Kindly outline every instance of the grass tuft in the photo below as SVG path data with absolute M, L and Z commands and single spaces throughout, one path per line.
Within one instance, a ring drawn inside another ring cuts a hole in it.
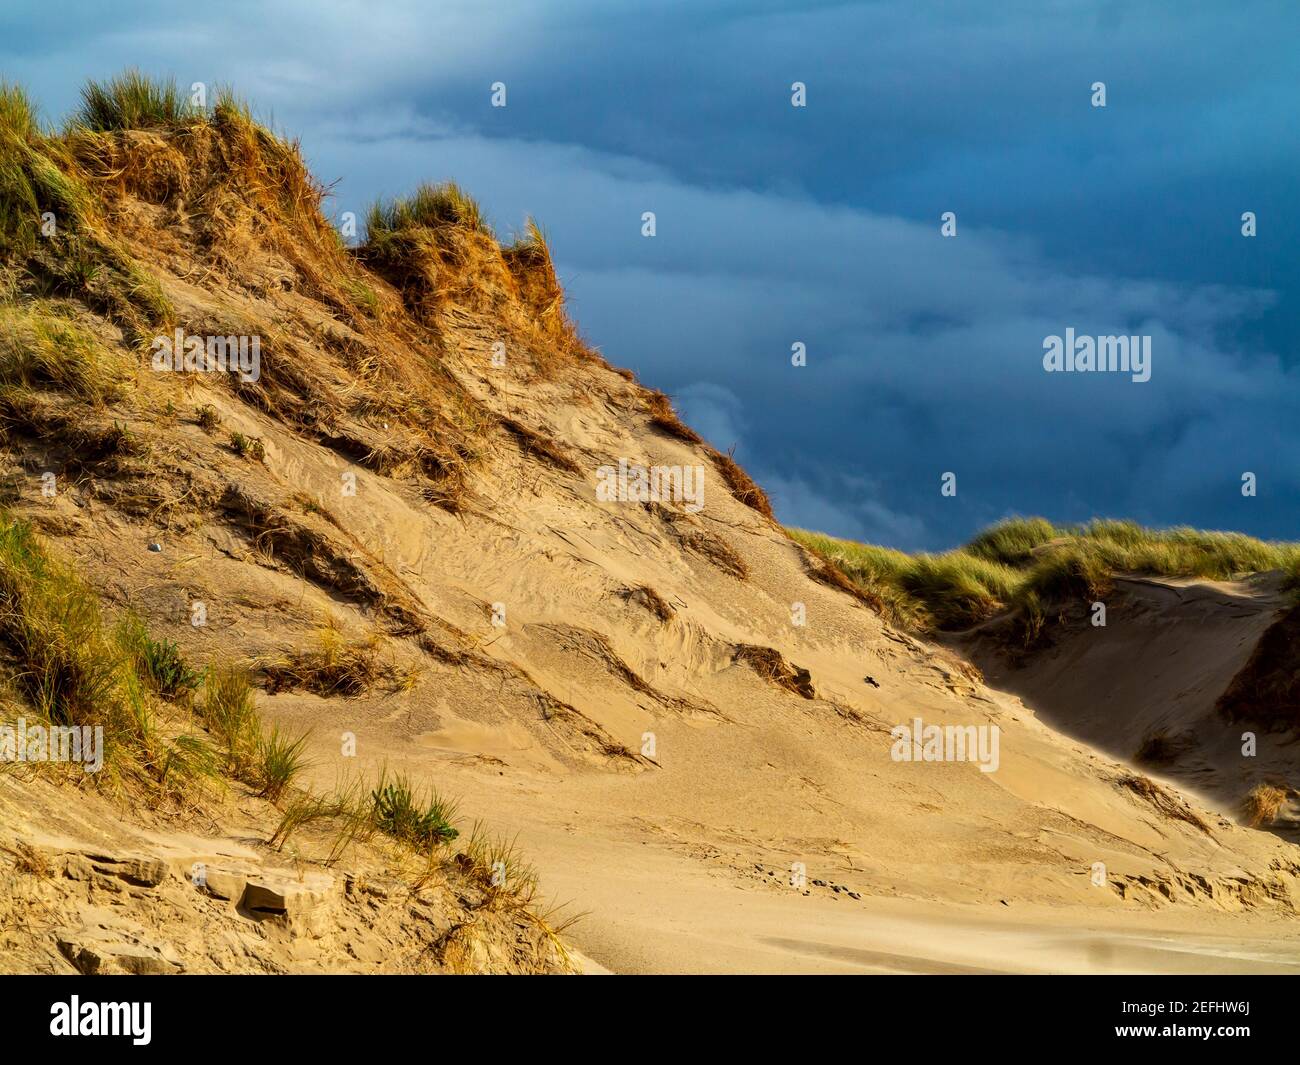
M 425 793 L 418 792 L 404 775 L 398 774 L 390 778 L 386 770 L 381 772 L 379 781 L 371 795 L 374 823 L 378 829 L 394 839 L 420 850 L 455 840 L 460 833 L 453 825 L 458 805 L 431 788 Z
M 98 406 L 121 399 L 125 393 L 126 364 L 121 358 L 111 354 L 86 330 L 64 316 L 61 308 L 45 301 L 0 306 L 0 385 L 9 388 L 45 388 L 62 391 Z
M 127 612 L 118 623 L 117 634 L 118 643 L 128 655 L 138 676 L 160 697 L 172 700 L 186 699 L 202 684 L 202 675 L 188 666 L 175 642 L 153 639 L 142 619 L 133 612 Z
M 258 462 L 265 462 L 265 444 L 259 437 L 250 437 L 239 431 L 233 431 L 231 435 L 231 449 L 242 458 L 249 458 Z
M 1243 815 L 1251 827 L 1266 827 L 1275 823 L 1289 796 L 1287 789 L 1271 784 L 1264 783 L 1256 786 L 1249 792 L 1243 801 Z
M 391 691 L 408 690 L 415 680 L 414 673 L 403 671 L 380 658 L 380 638 L 376 634 L 354 639 L 341 632 L 331 621 L 317 629 L 317 642 L 314 648 L 295 651 L 261 668 L 269 694 L 293 690 L 307 690 L 323 696 L 359 696 L 383 681 Z
M 478 203 L 453 181 L 438 184 L 422 183 L 411 195 L 373 204 L 367 216 L 367 244 L 374 245 L 414 228 L 437 229 L 446 226 L 458 226 L 489 235 L 490 231 Z
M 71 124 L 96 132 L 107 132 L 177 126 L 201 117 L 202 111 L 194 107 L 173 79 L 150 78 L 135 68 L 128 70 L 104 82 L 89 80 L 81 91 L 81 104 L 72 114 Z
M 304 751 L 308 738 L 306 733 L 292 739 L 276 724 L 258 738 L 256 763 L 258 772 L 256 783 L 260 786 L 259 795 L 275 803 L 309 765 Z

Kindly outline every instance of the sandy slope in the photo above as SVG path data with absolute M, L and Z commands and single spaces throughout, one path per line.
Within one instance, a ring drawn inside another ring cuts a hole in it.
M 638 751 L 645 732 L 655 733 L 655 761 L 597 756 L 578 729 L 556 730 L 531 700 L 503 697 L 502 683 L 461 668 L 431 670 L 415 692 L 328 703 L 308 696 L 276 697 L 271 712 L 318 730 L 323 784 L 338 767 L 330 733 L 356 730 L 362 759 L 409 767 L 464 795 L 468 807 L 516 831 L 557 894 L 593 914 L 573 935 L 581 949 L 616 971 L 817 970 L 825 967 L 1099 969 L 1196 967 L 1177 951 L 1218 956 L 1209 928 L 1242 947 L 1242 959 L 1203 963 L 1260 967 L 1260 954 L 1300 959 L 1300 941 L 1279 935 L 1273 919 L 1291 912 L 1297 852 L 1277 839 L 1210 816 L 1210 833 L 1165 816 L 1116 782 L 1126 771 L 1100 752 L 1056 734 L 1017 701 L 969 679 L 950 658 L 893 631 L 849 596 L 808 580 L 802 553 L 768 522 L 715 489 L 703 513 L 680 524 L 723 540 L 745 561 L 749 575 L 740 580 L 681 545 L 680 530 L 636 503 L 598 504 L 580 479 L 508 466 L 497 472 L 491 516 L 468 516 L 450 535 L 368 483 L 366 510 L 346 517 L 419 596 L 481 639 L 485 655 L 522 670 L 613 742 Z M 596 461 L 698 462 L 690 446 L 652 434 L 612 405 L 553 393 L 533 406 L 548 413 L 548 431 Z M 1001 768 L 987 775 L 968 764 L 905 764 L 891 760 L 889 728 L 919 715 L 927 722 L 994 723 L 1002 730 Z M 733 656 L 739 644 L 769 647 L 811 674 L 817 698 L 805 699 L 764 679 Z M 805 863 L 808 879 L 842 885 L 862 899 L 813 885 L 807 897 L 783 885 L 795 862 Z M 664 622 L 624 595 L 644 584 L 676 610 Z M 1132 928 L 1172 937 L 1173 952 L 1128 939 Z M 1107 863 L 1109 887 L 1092 887 L 1088 872 L 1097 860 Z M 488 620 L 492 602 L 506 605 L 504 630 Z M 791 625 L 791 603 L 806 604 L 807 625 Z M 597 386 L 618 395 L 625 385 L 609 378 Z M 1011 921 L 1017 948 L 1001 936 Z M 1216 926 L 1206 912 L 1234 916 Z
M 1074 624 L 1048 648 L 1013 667 L 986 639 L 965 640 L 965 647 L 983 669 L 990 683 L 1017 695 L 1036 708 L 1045 723 L 1094 744 L 1117 758 L 1132 760 L 1145 739 L 1156 733 L 1167 736 L 1173 757 L 1146 770 L 1179 783 L 1231 817 L 1248 791 L 1260 781 L 1296 782 L 1294 739 L 1288 732 L 1270 732 L 1250 722 L 1230 722 L 1216 710 L 1216 701 L 1246 664 L 1262 635 L 1291 603 L 1276 574 L 1262 574 L 1240 582 L 1138 578 L 1120 578 L 1108 604 L 1107 625 Z M 1274 830 L 1295 839 L 1296 811 L 1293 802 L 1283 811 Z M 1246 733 L 1255 736 L 1255 754 L 1243 754 Z

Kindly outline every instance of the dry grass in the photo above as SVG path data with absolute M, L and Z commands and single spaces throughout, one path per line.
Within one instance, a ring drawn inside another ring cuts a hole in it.
M 774 513 L 769 499 L 766 494 L 740 465 L 735 462 L 731 452 L 723 453 L 707 448 L 711 460 L 723 479 L 732 495 L 739 501 L 765 517 L 774 520 Z
M 741 502 L 769 519 L 775 518 L 768 496 L 735 460 L 731 452 L 723 453 L 710 446 L 692 429 L 681 420 L 668 396 L 660 391 L 646 392 L 645 400 L 650 425 L 664 434 L 691 444 L 702 446 L 732 495 Z
M 67 305 L 38 300 L 8 306 L 0 305 L 0 389 L 40 389 L 60 391 L 100 407 L 122 398 L 125 393 L 125 383 L 131 368 L 120 355 L 105 348 L 83 327 L 71 318 Z
M 690 516 L 659 503 L 650 502 L 643 505 L 661 520 L 677 542 L 684 548 L 702 557 L 720 570 L 737 579 L 744 580 L 748 578 L 748 568 L 741 556 L 721 537 L 699 527 L 698 522 Z
M 20 873 L 46 879 L 52 875 L 53 871 L 46 857 L 25 840 L 16 840 L 12 847 L 6 846 L 0 847 L 14 857 L 15 870 Z
M 502 425 L 515 440 L 525 454 L 534 455 L 553 467 L 570 473 L 579 474 L 583 472 L 576 460 L 559 446 L 541 433 L 512 418 L 502 418 Z
M 1212 838 L 1213 834 L 1208 824 L 1180 797 L 1157 784 L 1145 776 L 1135 775 L 1127 775 L 1119 780 L 1119 785 L 1133 792 L 1166 817 L 1190 824 Z
M 665 434 L 688 443 L 700 445 L 704 443 L 703 439 L 680 419 L 669 397 L 661 391 L 651 391 L 646 394 L 646 404 L 650 425 Z
M 1247 794 L 1242 805 L 1244 818 L 1251 827 L 1265 827 L 1273 825 L 1289 798 L 1289 789 L 1271 784 L 1258 784 Z
M 413 686 L 417 673 L 412 670 L 403 670 L 381 656 L 382 640 L 377 632 L 360 637 L 350 636 L 339 629 L 331 620 L 316 630 L 316 647 L 291 652 L 277 661 L 262 664 L 260 668 L 268 694 L 301 689 L 326 697 L 338 696 L 356 697 L 383 683 L 389 691 L 407 691 Z
M 747 664 L 762 678 L 806 699 L 815 699 L 816 695 L 809 670 L 791 665 L 776 649 L 754 645 L 738 645 L 733 652 L 733 661 Z
M 748 579 L 748 568 L 739 554 L 725 541 L 720 537 L 702 530 L 686 530 L 679 532 L 679 540 L 687 548 L 705 558 L 716 567 L 731 576 L 739 580 Z
M 620 594 L 626 600 L 637 603 L 663 623 L 670 621 L 676 614 L 675 609 L 657 592 L 646 584 L 624 589 Z
M 546 235 L 534 220 L 528 219 L 523 236 L 502 249 L 503 260 L 516 283 L 519 298 L 544 337 L 571 354 L 582 354 L 585 348 L 566 312 L 564 292 L 556 274 L 554 263 Z
M 1143 739 L 1134 755 L 1134 762 L 1154 767 L 1167 766 L 1173 763 L 1195 745 L 1194 737 L 1188 734 L 1171 735 L 1167 730 L 1157 729 L 1148 733 Z

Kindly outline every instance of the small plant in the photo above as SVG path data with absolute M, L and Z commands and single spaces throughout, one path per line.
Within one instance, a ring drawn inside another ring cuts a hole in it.
M 269 732 L 259 738 L 257 745 L 257 768 L 260 788 L 259 795 L 275 803 L 285 791 L 309 765 L 304 753 L 308 735 L 303 734 L 292 740 L 276 724 L 272 726 Z
M 199 687 L 203 676 L 187 665 L 175 641 L 153 640 L 140 616 L 129 612 L 119 624 L 119 642 L 131 657 L 138 676 L 155 692 L 162 697 L 175 700 L 186 697 Z
M 456 804 L 432 790 L 423 798 L 417 794 L 404 775 L 398 775 L 390 780 L 384 772 L 372 794 L 373 812 L 376 827 L 389 836 L 413 846 L 423 848 L 448 842 L 458 837 L 458 831 L 451 823 L 456 813 Z
M 237 776 L 245 778 L 255 761 L 260 740 L 260 726 L 254 705 L 252 684 L 246 669 L 224 665 L 209 669 L 206 679 L 201 714 L 203 720 L 213 735 L 225 749 L 228 768 Z
M 210 404 L 204 404 L 197 409 L 196 422 L 201 428 L 210 433 L 218 427 L 221 421 L 220 415 L 216 408 Z
M 247 436 L 241 432 L 236 431 L 231 434 L 231 445 L 233 449 L 240 457 L 253 459 L 259 462 L 263 462 L 265 457 L 265 449 L 261 438 Z

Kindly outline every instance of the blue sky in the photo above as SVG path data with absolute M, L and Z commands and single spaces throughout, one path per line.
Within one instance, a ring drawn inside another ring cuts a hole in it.
M 1108 516 L 1299 537 L 1300 440 L 1298 155 L 1300 13 L 1293 2 L 1032 2 L 710 3 L 357 3 L 333 1 L 203 4 L 9 1 L 0 15 L 0 75 L 25 83 L 55 120 L 73 105 L 80 82 L 133 65 L 183 82 L 232 83 L 278 128 L 298 137 L 318 177 L 336 183 L 330 211 L 356 210 L 427 180 L 456 179 L 477 196 L 503 235 L 534 214 L 547 229 L 581 329 L 611 359 L 673 395 L 690 423 L 752 470 L 787 522 L 909 549 L 950 547 L 1005 515 L 1040 513 L 1061 522 Z M 1152 379 L 1043 372 L 1043 338 L 1065 332 L 1152 336 Z M 807 107 L 790 106 L 791 82 L 807 83 Z M 657 213 L 657 237 L 640 236 L 642 211 Z M 507 84 L 507 107 L 490 107 L 490 84 Z M 957 213 L 957 237 L 940 236 L 942 212 Z M 1258 236 L 1241 236 L 1242 212 L 1257 213 Z M 789 365 L 793 342 L 807 344 L 808 366 Z M 1106 82 L 1107 107 L 1090 106 L 1093 82 Z M 1242 472 L 1258 475 L 1258 495 L 1241 496 Z M 941 474 L 957 473 L 957 496 L 940 495 Z

